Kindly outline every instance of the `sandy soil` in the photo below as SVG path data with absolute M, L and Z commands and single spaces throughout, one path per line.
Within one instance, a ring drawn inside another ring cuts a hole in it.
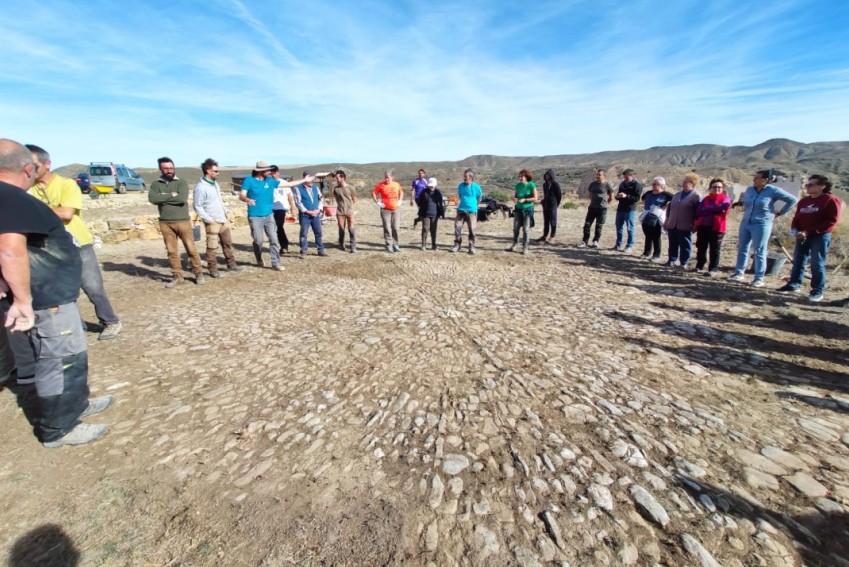
M 161 241 L 106 245 L 98 251 L 110 297 L 123 320 L 124 334 L 109 343 L 90 336 L 90 384 L 94 395 L 114 394 L 116 405 L 88 421 L 111 423 L 108 435 L 89 446 L 48 450 L 37 444 L 8 390 L 0 393 L 0 442 L 6 454 L 0 466 L 0 540 L 10 565 L 377 565 L 716 565 L 848 565 L 846 505 L 849 501 L 849 398 L 846 310 L 773 293 L 778 281 L 762 289 L 674 271 L 610 250 L 614 227 L 607 225 L 602 250 L 576 250 L 584 211 L 562 211 L 558 245 L 533 245 L 529 257 L 503 251 L 511 239 L 511 220 L 480 223 L 477 255 L 450 254 L 452 223 L 440 224 L 440 251 L 421 252 L 410 209 L 404 208 L 401 254 L 386 254 L 374 209 L 362 205 L 359 253 L 352 255 L 331 247 L 328 258 L 284 256 L 285 273 L 255 268 L 214 281 L 166 291 L 167 265 Z M 239 260 L 252 263 L 247 230 L 236 231 Z M 95 321 L 90 303 L 80 300 L 87 322 Z M 335 225 L 326 224 L 327 242 L 336 242 Z M 829 289 L 827 300 L 848 295 Z M 722 265 L 732 262 L 728 245 Z

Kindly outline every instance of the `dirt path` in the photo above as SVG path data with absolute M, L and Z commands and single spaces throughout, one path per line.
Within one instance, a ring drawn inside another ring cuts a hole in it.
M 1 443 L 7 453 L 0 467 L 0 540 L 12 565 L 67 565 L 56 558 L 78 554 L 80 565 L 516 565 L 760 565 L 847 565 L 846 505 L 849 501 L 849 396 L 846 312 L 702 276 L 678 273 L 614 252 L 539 245 L 526 257 L 501 251 L 510 241 L 510 220 L 481 223 L 477 256 L 449 253 L 451 222 L 441 224 L 442 250 L 421 252 L 405 209 L 402 254 L 385 254 L 375 212 L 362 206 L 358 255 L 331 249 L 329 258 L 284 256 L 285 273 L 254 268 L 199 287 L 162 288 L 168 271 L 161 242 L 130 242 L 98 250 L 110 294 L 126 328 L 118 340 L 102 344 L 90 333 L 91 387 L 95 395 L 114 393 L 118 403 L 95 421 L 112 423 L 108 436 L 89 446 L 48 451 L 36 443 L 8 391 L 0 393 Z M 578 242 L 582 211 L 562 214 L 564 241 Z M 236 232 L 239 260 L 251 261 L 248 232 Z M 613 226 L 607 226 L 603 244 L 612 245 Z M 83 314 L 93 321 L 91 305 L 82 299 Z M 332 243 L 336 226 L 324 225 Z

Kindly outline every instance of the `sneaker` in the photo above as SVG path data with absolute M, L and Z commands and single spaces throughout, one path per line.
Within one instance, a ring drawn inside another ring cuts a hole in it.
M 460 247 L 460 245 L 459 244 L 455 244 L 450 250 L 451 253 L 456 253 L 459 251 Z
M 437 251 L 438 248 L 436 244 L 432 245 L 431 250 L 433 251 Z
M 218 271 L 213 271 L 215 272 L 209 272 L 209 277 L 213 278 L 214 279 L 219 279 L 223 277 L 223 275 L 222 273 Z
M 808 297 L 808 301 L 813 302 L 818 302 L 822 301 L 823 297 L 823 293 L 813 292 Z
M 163 286 L 167 289 L 172 289 L 178 286 L 183 284 L 185 280 L 181 277 L 176 277 Z
M 42 443 L 45 448 L 57 448 L 66 445 L 82 445 L 94 441 L 104 434 L 108 430 L 108 425 L 104 424 L 92 424 L 80 423 L 71 431 L 62 437 L 56 440 Z
M 326 250 L 322 249 L 317 252 L 317 255 L 321 257 L 325 257 L 328 256 Z
M 393 247 L 393 251 L 397 253 L 397 252 L 401 252 L 400 245 L 396 244 L 394 244 Z
M 633 252 L 633 247 L 626 247 L 623 251 L 624 253 L 629 254 Z
M 582 242 L 576 246 L 579 248 L 587 248 L 588 246 L 587 242 Z
M 356 253 L 356 248 L 355 246 L 351 246 L 349 252 L 353 254 L 354 253 Z
M 505 251 L 510 252 L 516 251 L 515 250 L 517 243 L 514 242 L 512 245 L 505 249 Z
M 427 245 L 423 244 L 420 246 L 420 250 L 422 251 L 426 251 L 426 246 Z
M 787 283 L 782 286 L 776 290 L 777 292 L 782 293 L 796 293 L 800 292 L 800 288 L 794 286 L 788 283 Z
M 640 255 L 639 258 L 648 260 L 649 259 L 651 258 L 651 254 L 649 253 L 644 253 Z
M 743 280 L 743 274 L 741 273 L 735 273 L 727 279 L 730 281 L 733 281 L 738 282 Z
M 79 416 L 79 420 L 101 412 L 110 407 L 113 401 L 113 397 L 110 395 L 103 396 L 89 399 L 89 404 L 85 411 Z
M 470 247 L 468 251 L 469 254 L 471 255 L 475 255 L 476 253 L 476 251 L 474 247 Z
M 756 288 L 760 288 L 765 286 L 764 280 L 760 279 L 754 279 L 749 285 L 752 287 Z
M 542 236 L 534 240 L 537 242 L 544 242 L 548 239 L 547 238 L 546 236 Z
M 205 285 L 205 279 L 203 275 L 202 274 L 198 274 L 195 278 L 196 285 Z
M 299 254 L 299 258 L 300 260 L 304 260 L 306 256 L 306 252 L 304 251 L 300 251 Z
M 285 267 L 284 267 L 280 265 L 273 265 L 271 269 L 274 271 L 285 271 Z
M 662 265 L 665 267 L 673 267 L 677 266 L 677 262 L 673 260 L 669 260 Z
M 99 335 L 98 340 L 110 340 L 115 338 L 119 335 L 122 330 L 122 326 L 120 322 L 121 321 L 110 324 L 107 324 L 103 330 Z
M 707 277 L 713 278 L 717 276 L 717 271 L 705 271 L 703 275 Z
M 595 241 L 591 243 L 590 247 L 595 248 L 599 248 L 599 245 L 597 241 Z
M 239 265 L 236 265 L 228 267 L 228 271 L 233 272 L 241 272 L 245 270 L 245 266 Z
M 624 250 L 624 249 L 622 246 L 618 245 L 613 247 L 612 246 L 611 250 L 620 252 Z
M 656 263 L 662 263 L 663 261 L 661 257 L 662 256 L 654 256 L 650 258 L 650 261 Z
M 528 256 L 529 254 L 529 248 L 528 246 L 524 246 L 522 251 L 522 255 L 524 256 Z
M 264 260 L 260 260 L 255 263 L 256 267 L 260 268 L 264 268 L 265 266 Z

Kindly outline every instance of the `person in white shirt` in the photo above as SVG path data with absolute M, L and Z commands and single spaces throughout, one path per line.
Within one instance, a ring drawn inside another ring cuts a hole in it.
M 277 229 L 277 234 L 281 249 L 281 253 L 288 253 L 289 241 L 285 231 L 285 225 L 286 219 L 295 208 L 294 201 L 291 189 L 291 185 L 287 184 L 280 176 L 279 168 L 276 166 L 272 166 L 271 173 L 272 178 L 280 182 L 274 191 L 273 202 L 272 208 L 275 222 Z

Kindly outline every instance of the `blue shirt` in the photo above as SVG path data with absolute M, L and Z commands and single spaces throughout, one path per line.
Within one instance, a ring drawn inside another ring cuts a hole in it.
M 784 215 L 797 204 L 797 198 L 778 187 L 767 184 L 759 193 L 754 186 L 748 186 L 741 199 L 744 205 L 743 223 L 751 224 L 771 224 L 776 213 Z M 777 200 L 786 203 L 780 210 L 776 211 L 775 206 Z
M 651 191 L 645 193 L 643 197 L 645 210 L 649 210 L 654 206 L 663 208 L 673 199 L 673 194 L 667 191 L 663 191 L 660 193 L 656 194 Z
M 473 182 L 470 184 L 463 182 L 458 185 L 458 191 L 459 201 L 457 210 L 461 212 L 477 213 L 478 209 L 478 205 L 483 195 L 481 187 L 477 183 Z
M 248 205 L 247 209 L 248 217 L 264 217 L 272 214 L 274 190 L 279 183 L 273 179 L 258 180 L 252 176 L 244 179 L 242 183 L 242 191 L 246 191 L 246 197 L 255 201 L 255 206 Z
M 414 193 L 413 198 L 417 200 L 421 193 L 427 189 L 427 179 L 416 178 L 412 181 L 411 186 Z

